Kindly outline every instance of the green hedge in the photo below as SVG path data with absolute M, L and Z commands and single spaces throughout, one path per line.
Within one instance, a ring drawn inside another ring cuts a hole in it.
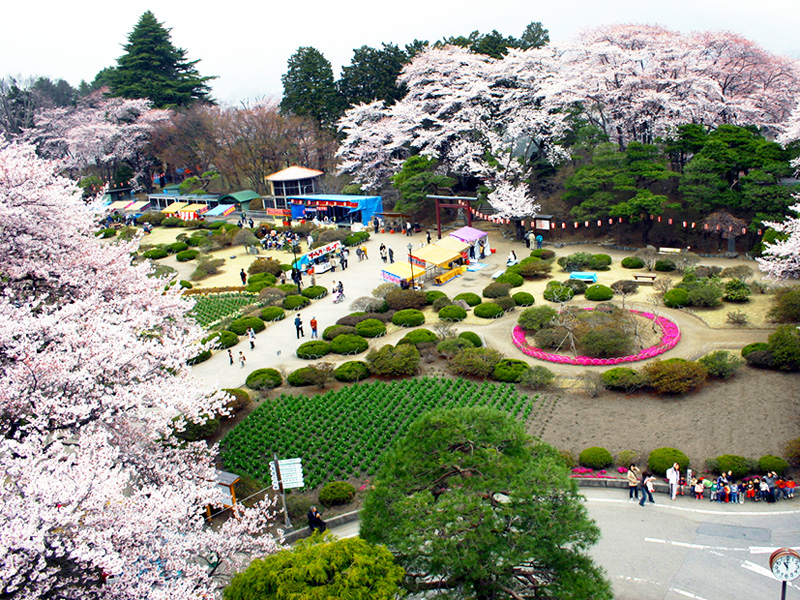
M 581 452 L 578 459 L 580 464 L 591 469 L 603 469 L 614 464 L 612 454 L 606 449 L 602 447 L 590 447 Z
M 670 272 L 676 270 L 676 266 L 674 262 L 670 260 L 666 259 L 657 260 L 654 267 L 655 271 L 664 272 Z
M 242 317 L 233 321 L 228 327 L 229 330 L 241 336 L 246 334 L 248 329 L 251 328 L 257 333 L 262 331 L 266 328 L 264 321 L 257 317 Z
M 616 367 L 603 372 L 601 375 L 602 380 L 605 387 L 612 390 L 629 392 L 643 385 L 644 379 L 642 375 L 634 369 L 627 367 Z
M 495 298 L 509 295 L 509 292 L 512 287 L 512 285 L 508 283 L 502 283 L 494 282 L 485 287 L 482 293 L 483 297 L 488 298 Z
M 494 368 L 492 375 L 494 379 L 502 382 L 513 383 L 519 382 L 522 376 L 530 367 L 525 361 L 514 359 L 503 359 Z
M 368 342 L 363 337 L 356 335 L 343 334 L 336 337 L 330 342 L 330 348 L 332 352 L 342 355 L 351 355 L 360 353 L 366 351 L 368 347 Z
M 330 353 L 331 349 L 330 343 L 322 340 L 311 340 L 300 345 L 296 352 L 297 357 L 302 359 L 313 360 L 326 355 Z
M 668 307 L 673 308 L 681 308 L 688 305 L 688 291 L 681 288 L 673 288 L 665 293 L 663 297 L 664 304 Z
M 435 302 L 434 301 L 440 298 L 445 298 L 447 297 L 445 293 L 439 290 L 430 290 L 425 292 L 426 300 L 426 304 L 431 305 Z
M 352 335 L 358 333 L 355 327 L 351 326 L 335 324 L 328 327 L 322 332 L 322 340 L 331 341 L 338 336 L 347 334 Z
M 336 505 L 343 505 L 349 503 L 355 497 L 356 491 L 352 485 L 346 482 L 340 481 L 336 481 L 325 484 L 319 493 L 319 502 L 325 506 L 330 507 Z
M 398 345 L 407 344 L 415 345 L 425 343 L 436 343 L 438 340 L 438 335 L 427 329 L 419 329 L 407 333 L 398 343 Z
M 165 246 L 165 249 L 171 254 L 176 254 L 184 251 L 188 249 L 188 245 L 184 242 L 179 242 L 177 241 L 172 243 Z
M 480 337 L 473 332 L 469 331 L 463 331 L 457 337 L 466 339 L 470 341 L 473 345 L 473 346 L 477 348 L 482 347 L 482 341 Z
M 789 463 L 782 458 L 772 455 L 765 455 L 760 458 L 758 462 L 759 472 L 764 473 L 774 471 L 779 475 L 783 475 L 789 467 Z
M 278 321 L 284 319 L 286 315 L 284 309 L 280 307 L 272 306 L 270 307 L 266 307 L 261 311 L 260 316 L 261 319 L 266 322 Z
M 404 309 L 396 312 L 392 318 L 392 323 L 401 327 L 413 327 L 421 325 L 426 321 L 423 313 L 416 309 Z
M 145 259 L 156 260 L 167 257 L 169 254 L 165 249 L 161 248 L 154 248 L 144 252 L 142 255 Z
M 513 287 L 518 287 L 524 284 L 524 278 L 519 274 L 512 272 L 507 272 L 500 276 L 496 279 L 496 283 L 503 284 L 507 284 Z
M 610 300 L 613 296 L 613 290 L 609 287 L 599 284 L 595 284 L 588 287 L 585 292 L 586 300 L 603 302 Z
M 302 367 L 294 371 L 287 376 L 287 382 L 294 387 L 302 387 L 316 384 L 317 380 L 317 376 L 316 369 L 310 366 L 306 367 Z
M 643 260 L 638 257 L 631 256 L 624 258 L 621 262 L 621 267 L 628 269 L 640 269 L 645 266 Z
M 550 260 L 554 259 L 556 255 L 554 251 L 546 249 L 536 249 L 530 252 L 530 256 L 539 258 L 543 260 Z
M 470 307 L 474 307 L 482 303 L 482 300 L 480 296 L 474 293 L 470 292 L 464 292 L 460 293 L 453 298 L 454 301 L 462 300 L 467 303 Z
M 252 389 L 259 390 L 271 390 L 281 385 L 283 380 L 280 372 L 275 369 L 269 368 L 262 368 L 254 371 L 249 374 L 246 380 L 246 385 Z
M 648 457 L 648 467 L 651 472 L 658 475 L 665 476 L 667 469 L 671 468 L 676 461 L 679 464 L 681 471 L 685 471 L 689 464 L 689 459 L 682 451 L 669 447 L 664 447 L 653 450 Z
M 768 350 L 769 345 L 765 342 L 756 342 L 745 345 L 741 351 L 741 356 L 745 358 L 747 357 L 747 355 L 755 351 L 763 351 Z
M 473 310 L 475 316 L 482 318 L 491 319 L 496 318 L 504 314 L 504 309 L 499 304 L 492 302 L 487 302 L 476 306 Z
M 302 290 L 302 295 L 309 299 L 317 299 L 325 296 L 328 294 L 328 290 L 324 286 L 314 285 L 306 288 Z
M 355 326 L 356 332 L 360 335 L 366 338 L 374 338 L 382 336 L 386 333 L 386 325 L 377 319 L 371 318 L 360 322 Z
M 200 254 L 198 250 L 192 249 L 187 249 L 176 254 L 176 260 L 179 262 L 187 262 L 196 258 Z
M 712 470 L 719 474 L 731 471 L 731 476 L 735 479 L 740 479 L 746 476 L 751 471 L 751 462 L 743 456 L 726 454 L 717 457 L 711 462 Z
M 450 305 L 442 308 L 438 314 L 439 319 L 446 321 L 451 321 L 455 322 L 464 320 L 466 318 L 467 314 L 466 310 L 456 305 Z
M 369 370 L 367 364 L 362 361 L 348 361 L 336 368 L 333 373 L 335 380 L 342 382 L 354 382 L 361 381 L 369 377 Z
M 535 299 L 533 295 L 527 292 L 521 291 L 512 295 L 513 300 L 515 301 L 516 305 L 526 307 L 531 306 L 535 303 Z
M 214 340 L 216 341 L 216 348 L 221 349 L 226 349 L 236 345 L 239 341 L 239 337 L 235 332 L 227 330 L 222 330 L 211 335 L 203 339 L 203 342 Z
M 450 358 L 467 348 L 473 348 L 475 347 L 469 339 L 460 337 L 450 338 L 441 341 L 437 344 L 436 349 L 438 353 L 446 358 Z
M 310 304 L 310 300 L 304 296 L 295 294 L 286 296 L 283 301 L 282 306 L 285 310 L 297 310 L 301 309 Z

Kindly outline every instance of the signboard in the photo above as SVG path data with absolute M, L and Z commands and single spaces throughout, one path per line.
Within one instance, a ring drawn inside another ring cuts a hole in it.
M 301 488 L 305 486 L 302 464 L 302 458 L 279 460 L 278 465 L 280 469 L 281 479 L 284 489 L 288 489 Z M 271 460 L 270 465 L 270 472 L 272 483 L 272 489 L 279 490 L 279 484 L 275 462 Z
M 399 276 L 392 273 L 386 271 L 382 271 L 382 277 L 384 281 L 398 285 L 403 281 L 403 278 Z
M 426 261 L 420 259 L 412 255 L 410 257 L 412 263 L 420 267 L 425 268 L 426 262 Z
M 289 209 L 267 208 L 266 211 L 267 215 L 274 216 L 291 216 L 291 210 Z
M 312 260 L 339 249 L 341 245 L 341 241 L 336 241 L 321 247 L 315 249 L 310 251 L 306 255 L 308 259 Z
M 535 219 L 535 225 L 536 229 L 549 230 L 550 228 L 550 220 L 548 219 Z

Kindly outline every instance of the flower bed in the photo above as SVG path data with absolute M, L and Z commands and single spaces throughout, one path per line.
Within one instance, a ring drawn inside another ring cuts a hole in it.
M 599 478 L 620 479 L 620 475 L 626 475 L 627 469 L 623 467 L 618 467 L 617 469 L 610 472 L 604 469 L 602 470 L 596 471 L 590 468 L 578 466 L 572 469 L 571 472 L 570 477 L 577 478 Z
M 525 330 L 518 325 L 513 328 L 512 337 L 514 345 L 527 355 L 542 360 L 555 363 L 588 366 L 606 366 L 649 359 L 661 354 L 675 347 L 681 336 L 678 324 L 665 317 L 657 317 L 656 322 L 662 330 L 662 335 L 659 343 L 654 346 L 643 349 L 635 355 L 611 358 L 596 358 L 581 356 L 575 357 L 547 352 L 535 346 L 530 346 L 527 342 Z M 654 314 L 633 310 L 629 311 L 650 320 L 654 318 Z M 585 310 L 594 310 L 591 306 Z

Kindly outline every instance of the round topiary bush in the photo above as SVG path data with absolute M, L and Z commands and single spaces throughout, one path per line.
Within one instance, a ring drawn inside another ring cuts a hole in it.
M 555 252 L 551 250 L 545 249 L 536 249 L 530 252 L 530 257 L 537 257 L 543 260 L 551 260 L 555 258 Z
M 502 382 L 513 383 L 519 382 L 524 372 L 531 367 L 524 361 L 516 359 L 502 359 L 495 367 L 491 376 L 496 380 Z
M 110 228 L 104 228 L 94 234 L 102 239 L 107 239 L 116 236 L 117 230 L 112 227 Z
M 246 385 L 250 388 L 256 390 L 270 390 L 282 385 L 283 378 L 278 370 L 270 368 L 262 368 L 254 371 L 249 374 L 246 380 Z
M 203 362 L 210 359 L 212 355 L 211 350 L 205 350 L 190 358 L 186 361 L 188 365 L 192 366 Z
M 745 358 L 751 353 L 755 351 L 763 351 L 768 350 L 769 346 L 767 342 L 755 342 L 746 345 L 742 348 L 741 353 L 741 357 Z
M 355 382 L 365 380 L 369 375 L 369 370 L 367 364 L 362 361 L 348 361 L 336 368 L 333 373 L 335 380 L 342 382 Z
M 238 413 L 250 404 L 250 396 L 247 391 L 239 388 L 235 388 L 233 389 L 223 389 L 222 391 L 228 394 L 231 398 L 226 405 L 227 408 L 234 413 Z
M 445 298 L 447 297 L 445 293 L 439 290 L 430 290 L 425 292 L 426 300 L 426 304 L 431 305 L 435 302 L 434 301 L 440 298 Z
M 766 473 L 773 471 L 782 476 L 785 473 L 789 466 L 788 462 L 782 458 L 772 455 L 765 455 L 759 459 L 758 464 L 759 472 Z
M 571 300 L 574 296 L 574 292 L 571 288 L 557 282 L 550 282 L 543 293 L 543 297 L 547 300 L 553 302 L 562 302 Z
M 184 280 L 180 280 L 179 282 L 179 286 L 184 289 L 191 289 L 193 288 L 193 284 L 191 282 Z
M 188 249 L 188 244 L 181 242 L 177 241 L 172 243 L 165 246 L 166 250 L 171 254 L 174 254 L 182 252 Z
M 533 295 L 527 292 L 521 291 L 512 295 L 513 300 L 515 301 L 516 305 L 526 307 L 531 306 L 535 303 L 535 299 Z
M 319 493 L 319 502 L 325 506 L 343 505 L 349 503 L 355 497 L 356 491 L 352 485 L 346 482 L 338 481 L 326 483 Z
M 335 336 L 330 343 L 330 348 L 332 352 L 342 355 L 351 355 L 363 352 L 368 348 L 368 341 L 359 335 L 346 334 Z
M 183 431 L 175 431 L 175 436 L 180 439 L 187 441 L 198 441 L 209 437 L 215 433 L 219 427 L 220 423 L 219 418 L 213 418 L 209 415 L 204 415 L 200 418 L 205 418 L 205 420 L 199 423 L 192 421 L 187 418 L 185 420 L 185 427 Z
M 316 369 L 310 366 L 306 367 L 302 367 L 294 371 L 287 376 L 287 382 L 294 387 L 302 387 L 316 384 L 317 380 L 316 381 L 317 374 Z
M 645 266 L 643 260 L 638 257 L 632 256 L 624 258 L 621 262 L 621 267 L 628 269 L 640 269 Z
M 311 340 L 300 345 L 296 352 L 297 357 L 302 359 L 313 360 L 326 355 L 331 351 L 331 344 L 323 340 Z
M 163 248 L 154 248 L 144 252 L 142 255 L 145 259 L 156 260 L 167 257 L 169 253 Z
M 328 290 L 323 286 L 315 285 L 306 288 L 302 290 L 302 295 L 309 299 L 318 299 L 323 297 L 328 294 Z
M 564 281 L 562 285 L 571 288 L 575 294 L 584 294 L 588 288 L 588 284 L 582 280 L 576 279 L 569 279 Z
M 751 464 L 746 458 L 738 455 L 723 455 L 716 457 L 714 463 L 716 473 L 727 473 L 731 470 L 731 476 L 735 479 L 740 479 L 746 476 L 750 471 Z
M 426 343 L 436 343 L 438 340 L 438 335 L 427 329 L 418 329 L 420 330 L 415 330 L 408 333 L 398 342 L 398 345 L 403 344 L 408 344 L 415 345 Z
M 455 296 L 453 300 L 456 301 L 462 300 L 467 303 L 470 307 L 474 307 L 481 304 L 482 300 L 480 296 L 474 293 L 468 292 L 463 292 Z
M 512 297 L 508 296 L 503 296 L 494 299 L 493 302 L 500 306 L 506 312 L 511 310 L 515 308 L 516 304 Z
M 297 310 L 301 309 L 310 304 L 310 300 L 304 296 L 295 294 L 284 297 L 283 301 L 282 306 L 285 310 Z
M 277 279 L 272 273 L 266 272 L 256 272 L 256 273 L 249 275 L 247 279 L 248 283 L 252 283 L 265 282 L 270 285 L 274 285 L 277 281 Z
M 423 313 L 416 309 L 406 309 L 404 310 L 400 310 L 395 313 L 392 318 L 392 323 L 401 327 L 415 327 L 425 323 L 425 318 Z
M 507 271 L 507 272 L 500 276 L 496 279 L 496 283 L 503 284 L 508 284 L 512 287 L 518 287 L 524 284 L 524 278 L 520 275 L 516 273 Z
M 503 283 L 493 282 L 484 288 L 482 293 L 484 298 L 495 298 L 509 295 L 509 292 L 512 287 L 512 285 L 508 283 Z
M 682 472 L 689 466 L 689 460 L 687 456 L 679 450 L 669 447 L 663 447 L 653 450 L 648 457 L 648 467 L 651 472 L 658 475 L 665 476 L 667 469 L 671 468 L 674 463 L 678 463 Z
M 467 348 L 473 348 L 475 347 L 470 340 L 460 337 L 450 338 L 443 340 L 437 344 L 436 349 L 440 355 L 446 358 L 450 358 Z
M 518 325 L 527 331 L 534 332 L 538 331 L 548 326 L 558 314 L 556 310 L 548 306 L 539 306 L 526 309 L 520 315 L 518 319 Z
M 235 320 L 228 326 L 229 330 L 240 336 L 246 334 L 248 329 L 251 328 L 257 333 L 262 331 L 266 328 L 264 321 L 257 317 L 242 317 Z
M 357 329 L 353 326 L 349 326 L 336 324 L 326 328 L 322 334 L 322 340 L 331 341 L 338 336 L 347 334 L 348 335 L 352 335 L 357 334 Z
M 285 318 L 285 312 L 283 308 L 274 306 L 263 308 L 260 314 L 261 319 L 266 322 L 272 322 L 281 320 Z
M 286 283 L 275 286 L 284 292 L 288 295 L 294 294 L 301 295 L 301 293 L 297 293 L 298 287 L 295 283 Z
M 443 308 L 454 304 L 455 303 L 446 296 L 435 299 L 431 305 L 432 309 L 437 313 Z
M 217 348 L 222 349 L 226 349 L 231 347 L 235 345 L 239 342 L 239 336 L 235 332 L 227 330 L 223 330 L 217 333 L 216 340 Z
M 199 251 L 194 249 L 187 249 L 176 254 L 176 260 L 179 262 L 187 262 L 194 259 L 199 255 Z
M 469 331 L 464 331 L 457 336 L 460 338 L 464 338 L 470 341 L 473 345 L 473 346 L 477 348 L 482 347 L 482 341 L 480 337 L 476 333 Z
M 370 318 L 358 323 L 355 327 L 357 334 L 365 338 L 374 338 L 382 336 L 386 333 L 386 326 L 382 321 L 372 318 Z
M 503 315 L 505 311 L 501 306 L 493 302 L 486 302 L 475 307 L 473 311 L 476 316 L 481 318 L 490 319 L 497 318 Z
M 628 367 L 615 367 L 602 373 L 601 376 L 604 386 L 608 389 L 612 390 L 629 392 L 643 385 L 644 379 L 640 373 L 633 369 Z
M 689 294 L 687 290 L 680 288 L 673 288 L 665 293 L 663 297 L 664 304 L 668 307 L 673 308 L 680 308 L 685 307 L 688 303 L 688 296 Z
M 670 272 L 676 270 L 676 266 L 674 262 L 670 260 L 666 259 L 662 259 L 656 261 L 654 268 L 655 271 L 664 272 Z
M 580 464 L 591 469 L 603 469 L 614 464 L 612 454 L 606 449 L 602 447 L 590 447 L 581 452 L 578 459 Z
M 585 295 L 586 299 L 591 301 L 604 302 L 610 300 L 614 294 L 613 290 L 607 286 L 599 284 L 595 284 L 586 288 Z
M 445 321 L 458 322 L 466 318 L 467 314 L 466 310 L 456 305 L 450 305 L 444 307 L 439 311 L 438 316 L 440 320 Z
M 178 217 L 167 217 L 162 221 L 161 225 L 165 227 L 177 227 L 183 225 L 184 221 Z

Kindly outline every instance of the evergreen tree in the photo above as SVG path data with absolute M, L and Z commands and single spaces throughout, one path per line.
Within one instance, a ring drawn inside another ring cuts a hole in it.
M 388 104 L 392 104 L 404 96 L 407 90 L 405 86 L 397 83 L 397 79 L 407 59 L 405 52 L 393 44 L 383 44 L 383 48 L 379 49 L 363 46 L 355 50 L 350 65 L 343 68 L 341 78 L 338 84 L 342 95 L 347 105 L 354 105 L 371 102 L 375 100 L 384 100 Z
M 175 47 L 171 42 L 170 30 L 157 20 L 152 12 L 147 11 L 142 16 L 128 37 L 128 43 L 124 46 L 125 54 L 118 58 L 116 68 L 106 75 L 112 96 L 150 99 L 157 108 L 188 106 L 198 100 L 209 101 L 209 87 L 207 82 L 214 77 L 201 76 L 196 69 L 197 60 L 186 61 L 186 51 Z
M 301 47 L 288 59 L 288 71 L 281 77 L 284 88 L 284 94 L 280 106 L 282 112 L 302 116 L 311 116 L 323 127 L 332 128 L 343 112 L 343 103 L 335 84 L 331 63 L 319 51 L 312 47 Z

